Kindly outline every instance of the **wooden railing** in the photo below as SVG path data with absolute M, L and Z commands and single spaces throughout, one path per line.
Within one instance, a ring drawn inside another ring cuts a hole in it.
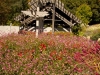
M 24 24 L 28 24 L 32 22 L 32 21 L 36 19 L 34 17 L 30 17 L 26 19 L 21 23 Z
M 56 12 L 56 16 L 59 18 L 71 27 L 72 26 L 74 26 L 72 23 L 62 16 Z
M 14 20 L 19 21 L 23 19 L 24 17 L 22 12 L 21 14 L 19 14 L 16 18 L 15 16 Z
M 64 3 L 61 2 L 61 0 L 56 0 L 55 4 L 56 8 L 57 8 L 63 12 L 63 13 L 67 15 L 73 20 L 78 23 L 82 23 L 81 20 L 80 20 L 74 15 L 70 12 L 64 8 Z M 48 3 L 46 2 L 54 3 L 54 0 L 42 0 L 43 3 Z
M 30 0 L 32 1 L 28 3 L 30 6 L 30 10 L 35 11 L 36 11 L 37 5 L 37 1 L 35 0 Z

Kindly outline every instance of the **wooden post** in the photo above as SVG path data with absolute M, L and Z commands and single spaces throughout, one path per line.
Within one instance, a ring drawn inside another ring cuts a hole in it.
M 54 33 L 54 29 L 55 21 L 55 4 L 56 0 L 54 0 L 53 5 L 53 10 L 52 21 L 52 33 Z
M 40 28 L 40 33 L 44 32 L 43 31 L 43 17 L 40 17 L 40 25 L 41 23 Z
M 72 26 L 70 26 L 70 32 L 72 32 Z M 72 20 L 69 21 L 72 23 Z
M 10 23 L 10 35 L 11 33 L 11 29 L 12 23 Z
M 36 18 L 36 38 L 38 38 L 39 32 L 39 18 L 40 17 Z M 37 12 L 40 10 L 38 6 L 37 8 Z M 37 14 L 36 15 L 37 17 Z
M 36 38 L 38 38 L 39 32 L 39 16 L 38 18 L 36 13 L 36 18 L 37 16 L 36 21 Z M 37 11 L 35 12 L 39 12 L 40 11 L 39 4 L 39 0 L 37 0 Z

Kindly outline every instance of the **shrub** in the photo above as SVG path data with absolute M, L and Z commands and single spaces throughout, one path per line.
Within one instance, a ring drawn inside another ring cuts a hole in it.
M 91 38 L 93 40 L 98 40 L 99 37 L 100 39 L 100 29 L 96 30 L 95 30 L 92 35 Z
M 76 24 L 78 25 L 74 25 L 72 28 L 72 33 L 79 36 L 83 36 L 86 30 L 87 25 L 83 24 Z

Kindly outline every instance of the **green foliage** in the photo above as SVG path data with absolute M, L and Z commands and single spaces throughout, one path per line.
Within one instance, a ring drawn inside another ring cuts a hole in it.
M 17 14 L 21 12 L 21 10 L 26 10 L 28 7 L 28 2 L 31 0 L 2 0 L 4 1 L 0 0 L 0 26 L 1 24 L 5 24 L 8 23 L 6 22 L 10 20 L 13 24 L 14 20 L 13 19 L 16 15 Z M 89 21 L 87 22 L 94 23 L 100 23 L 100 0 L 75 0 L 77 1 L 73 0 L 60 0 L 65 4 L 65 8 L 74 14 L 75 14 L 78 8 L 81 7 L 82 3 L 88 4 L 90 7 L 93 14 L 91 18 L 91 21 L 89 17 Z M 85 21 L 85 18 L 84 19 Z
M 87 24 L 91 21 L 92 13 L 90 6 L 86 4 L 82 4 L 82 5 L 78 7 L 76 12 L 76 16 L 82 20 L 83 22 L 83 23 Z
M 92 24 L 99 23 L 100 23 L 100 0 L 60 0 L 63 1 L 64 5 L 65 3 L 65 8 L 74 14 L 76 13 L 77 9 L 81 6 L 82 6 L 83 3 L 89 5 L 91 9 L 92 14 L 93 14 L 90 21 L 88 22 Z
M 86 29 L 87 25 L 82 24 L 78 24 L 72 27 L 72 33 L 79 36 L 83 36 Z
M 86 3 L 86 0 L 75 0 L 77 1 L 73 0 L 62 0 L 65 5 L 65 8 L 74 14 L 75 14 L 76 9 L 83 3 Z
M 96 30 L 95 30 L 92 35 L 91 38 L 93 40 L 98 40 L 99 37 L 100 39 L 100 29 Z
M 10 25 L 12 22 L 12 26 L 19 26 L 20 24 L 20 22 L 12 20 L 8 20 L 6 24 L 6 25 Z
M 5 25 L 3 24 L 7 24 L 7 22 L 12 21 L 10 22 L 14 23 L 14 18 L 16 15 L 17 14 L 21 12 L 21 10 L 26 10 L 28 7 L 28 1 L 26 0 L 6 0 L 2 1 L 0 0 L 0 24 Z
M 90 6 L 93 14 L 91 23 L 93 24 L 98 23 L 100 23 L 100 0 L 88 0 L 87 2 Z
M 8 17 L 7 17 L 10 12 L 11 8 L 10 9 L 11 4 L 11 0 L 2 0 L 4 1 L 0 0 L 0 24 L 3 24 L 7 21 Z

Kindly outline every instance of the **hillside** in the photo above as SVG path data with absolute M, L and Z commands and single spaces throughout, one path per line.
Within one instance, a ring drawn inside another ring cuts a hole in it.
M 100 29 L 100 24 L 94 24 L 96 25 L 92 25 L 87 28 L 87 31 L 93 31 L 99 29 Z

